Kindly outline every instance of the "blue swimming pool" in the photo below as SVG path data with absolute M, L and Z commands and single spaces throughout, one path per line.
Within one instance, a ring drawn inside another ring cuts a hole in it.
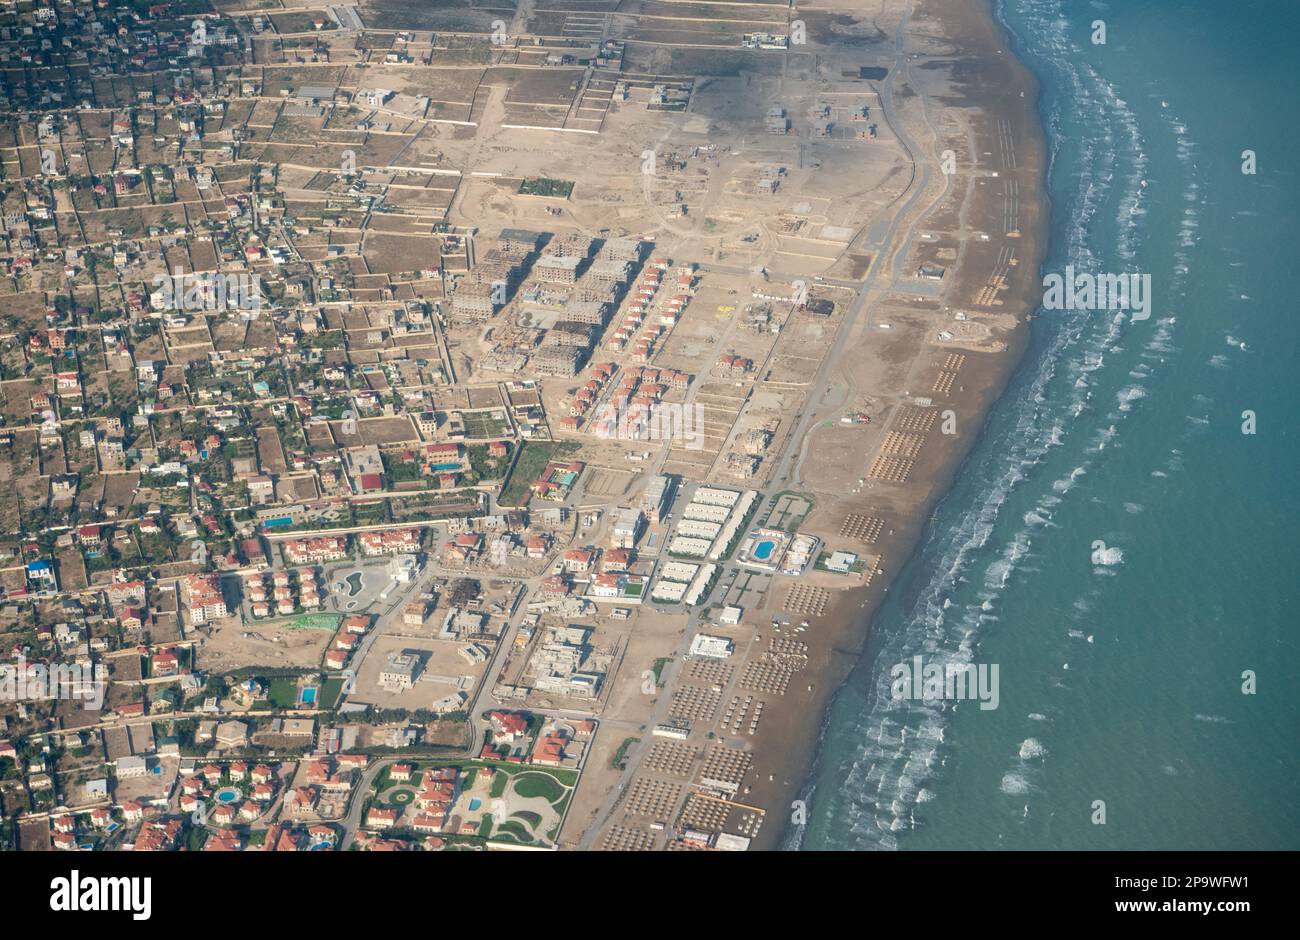
M 471 798 L 469 801 L 468 807 L 470 811 L 476 811 L 481 807 L 482 801 L 478 798 Z
M 775 548 L 775 542 L 772 540 L 763 540 L 756 544 L 753 551 L 753 557 L 759 560 L 765 561 L 769 559 Z
M 303 689 L 301 699 L 303 704 L 308 705 L 315 704 L 318 690 L 314 687 L 310 687 Z
M 229 787 L 218 790 L 215 794 L 215 799 L 219 802 L 225 804 L 232 803 L 241 798 L 241 792 L 237 789 L 232 787 Z

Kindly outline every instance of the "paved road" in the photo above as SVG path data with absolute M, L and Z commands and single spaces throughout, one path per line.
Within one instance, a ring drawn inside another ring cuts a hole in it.
M 354 787 L 348 813 L 342 823 L 344 831 L 339 843 L 340 851 L 348 851 L 362 822 L 362 812 L 371 788 L 382 770 L 399 758 L 383 758 L 366 769 L 357 785 Z

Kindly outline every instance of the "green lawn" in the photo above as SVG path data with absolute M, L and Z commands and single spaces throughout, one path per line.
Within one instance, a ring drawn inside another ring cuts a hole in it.
M 512 814 L 512 819 L 516 819 L 520 820 L 525 824 L 533 828 L 540 824 L 541 820 L 541 815 L 530 811 L 520 811 Z
M 341 615 L 333 614 L 315 613 L 317 614 L 305 614 L 285 624 L 288 629 L 337 630 L 343 619 Z
M 275 678 L 270 681 L 269 699 L 272 705 L 279 708 L 291 709 L 297 707 L 297 681 L 293 678 Z
M 626 737 L 617 749 L 611 759 L 611 768 L 620 769 L 624 767 L 626 759 L 626 753 L 629 747 L 640 740 L 635 737 Z
M 507 820 L 496 827 L 495 837 L 500 840 L 504 836 L 508 836 L 523 844 L 529 844 L 533 842 L 533 837 L 523 824 L 513 820 Z
M 522 181 L 518 190 L 519 194 L 561 198 L 568 198 L 572 191 L 574 186 L 572 181 L 541 177 L 536 179 Z
M 565 794 L 566 790 L 556 779 L 543 772 L 532 771 L 516 775 L 513 789 L 516 794 L 524 798 L 541 797 L 552 803 Z
M 344 680 L 340 678 L 330 678 L 325 680 L 318 694 L 318 707 L 325 709 L 333 708 L 338 700 L 344 684 Z
M 528 493 L 529 485 L 538 477 L 549 462 L 558 458 L 569 452 L 571 448 L 567 442 L 542 442 L 526 441 L 521 444 L 520 453 L 508 482 L 500 498 L 501 504 L 516 505 L 522 504 Z

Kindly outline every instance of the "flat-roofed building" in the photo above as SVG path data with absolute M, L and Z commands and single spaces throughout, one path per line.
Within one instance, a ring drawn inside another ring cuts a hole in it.
M 690 655 L 716 659 L 726 659 L 733 653 L 734 645 L 732 641 L 724 637 L 714 636 L 699 633 L 692 641 L 689 650 Z
M 546 254 L 534 265 L 534 273 L 538 279 L 557 283 L 572 284 L 576 282 L 578 269 L 584 259 L 577 256 L 561 256 L 553 254 Z
M 828 570 L 839 573 L 848 573 L 858 560 L 856 554 L 843 551 L 835 551 L 830 556 L 825 563 Z
M 684 598 L 685 603 L 693 605 L 702 600 L 706 590 L 714 579 L 717 571 L 717 566 L 711 563 L 702 565 L 692 581 Z
M 627 238 L 606 239 L 599 253 L 600 257 L 615 261 L 629 262 L 634 264 L 640 261 L 641 257 L 643 244 L 640 240 Z
M 618 293 L 615 286 L 610 284 L 597 284 L 584 279 L 573 290 L 570 303 L 591 302 L 602 304 L 611 309 L 616 303 L 618 299 Z
M 668 550 L 671 554 L 702 558 L 706 556 L 712 544 L 712 540 L 685 536 L 677 536 L 669 543 Z
M 571 377 L 577 374 L 581 367 L 584 357 L 584 351 L 578 347 L 557 345 L 545 347 L 535 353 L 532 360 L 535 369 L 539 374 L 561 377 Z
M 513 279 L 519 272 L 519 268 L 528 256 L 523 250 L 499 246 L 488 250 L 477 258 L 478 266 L 485 266 L 502 268 L 508 271 Z
M 428 604 L 420 599 L 404 605 L 402 617 L 403 625 L 420 628 L 424 626 L 428 611 Z
M 584 282 L 596 285 L 614 285 L 625 284 L 630 277 L 631 267 L 626 261 L 598 260 L 591 265 L 586 274 Z
M 497 300 L 503 299 L 504 291 L 494 291 L 493 285 L 484 283 L 472 283 L 459 285 L 452 297 L 451 308 L 452 317 L 457 320 L 471 322 L 485 320 L 491 317 L 498 308 Z
M 611 533 L 611 547 L 628 549 L 634 548 L 644 528 L 644 517 L 640 508 L 618 508 L 613 515 Z
M 651 593 L 651 599 L 668 603 L 677 603 L 681 601 L 688 588 L 688 584 L 680 582 L 664 580 L 657 581 Z
M 575 232 L 571 232 L 558 236 L 552 240 L 548 246 L 548 253 L 560 257 L 576 257 L 584 259 L 590 255 L 592 242 L 591 237 Z
M 714 505 L 730 507 L 734 506 L 740 497 L 740 492 L 707 486 L 701 486 L 696 489 L 692 497 L 692 502 L 707 505 Z
M 420 655 L 412 650 L 390 653 L 388 659 L 379 676 L 379 684 L 389 691 L 403 691 L 412 687 L 419 672 L 420 666 Z
M 608 305 L 598 301 L 571 300 L 566 305 L 562 313 L 564 320 L 571 322 L 600 326 L 604 326 L 607 320 L 608 312 Z
M 683 519 L 678 523 L 675 534 L 686 537 L 704 539 L 711 541 L 716 538 L 722 526 L 721 523 L 716 522 L 688 519 Z
M 670 561 L 663 564 L 659 569 L 659 575 L 661 579 L 683 582 L 689 584 L 699 570 L 700 566 L 692 563 L 677 561 Z
M 544 340 L 544 345 L 551 346 L 571 346 L 589 350 L 593 342 L 594 328 L 589 324 L 566 320 L 555 322 L 553 327 L 548 331 Z
M 115 773 L 117 777 L 123 779 L 144 776 L 148 770 L 147 757 L 139 755 L 128 755 L 118 758 L 115 762 Z
M 652 522 L 658 523 L 665 517 L 671 505 L 676 486 L 676 480 L 672 475 L 661 474 L 650 478 L 645 489 L 642 493 L 640 503 L 640 508 Z
M 522 250 L 527 254 L 538 251 L 544 243 L 546 238 L 546 234 L 517 228 L 503 229 L 498 238 L 499 245 L 508 250 Z
M 731 512 L 731 507 L 690 502 L 683 511 L 683 519 L 694 520 L 723 523 Z
M 323 102 L 332 102 L 336 88 L 332 86 L 320 85 L 303 85 L 297 91 L 294 96 L 306 104 L 319 104 Z

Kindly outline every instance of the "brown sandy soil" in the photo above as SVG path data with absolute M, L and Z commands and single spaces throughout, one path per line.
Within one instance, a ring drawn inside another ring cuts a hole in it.
M 229 619 L 201 640 L 196 655 L 196 667 L 204 671 L 220 672 L 249 665 L 260 665 L 294 667 L 319 667 L 325 651 L 334 638 L 333 631 L 309 629 L 287 629 L 272 625 L 253 622 L 243 626 L 237 619 Z
M 849 390 L 869 392 L 885 411 L 866 430 L 837 424 L 817 429 L 802 482 L 818 497 L 818 509 L 803 528 L 827 539 L 829 547 L 879 554 L 883 561 L 868 587 L 835 594 L 833 603 L 804 636 L 810 647 L 808 669 L 764 714 L 765 728 L 755 744 L 756 784 L 746 799 L 774 810 L 755 842 L 757 848 L 775 847 L 815 752 L 817 727 L 808 717 L 822 714 L 831 693 L 847 674 L 866 640 L 866 624 L 884 598 L 890 580 L 916 546 L 923 523 L 974 443 L 982 418 L 1008 380 L 1026 342 L 1025 315 L 1035 302 L 1037 268 L 1043 249 L 1042 142 L 1034 108 L 1036 87 L 1026 70 L 1007 54 L 1005 39 L 993 25 L 986 5 L 927 0 L 918 4 L 912 23 L 951 44 L 937 60 L 922 54 L 910 77 L 923 81 L 939 126 L 954 132 L 941 143 L 982 169 L 996 167 L 1000 180 L 974 178 L 959 171 L 953 192 L 917 228 L 947 234 L 946 242 L 958 245 L 956 271 L 949 269 L 941 296 L 928 302 L 902 302 L 893 294 L 871 312 L 871 322 L 890 322 L 893 330 L 862 329 L 845 355 L 839 377 Z M 870 479 L 869 467 L 900 409 L 929 397 L 936 412 L 952 411 L 956 434 L 943 435 L 939 416 L 930 427 L 903 484 Z M 881 535 L 869 546 L 840 536 L 840 526 L 849 512 L 882 518 Z M 951 310 L 964 310 L 977 325 L 982 342 L 936 343 L 938 330 L 954 326 Z M 1010 239 L 1003 224 L 1005 186 L 998 181 L 1013 174 L 1019 183 L 1019 213 Z M 1001 165 L 996 139 L 999 122 L 1007 122 L 1015 143 L 1014 170 Z M 896 99 L 915 139 L 925 140 L 916 97 Z M 933 247 L 918 241 L 902 270 L 910 275 L 919 261 L 936 259 Z M 936 385 L 954 353 L 964 356 L 948 386 Z M 983 290 L 999 270 L 1005 276 L 1004 289 Z M 1006 248 L 1014 251 L 1018 263 L 997 268 Z M 816 677 L 809 692 L 803 675 Z
M 455 681 L 464 675 L 472 680 L 463 687 L 467 694 L 472 693 L 485 668 L 481 665 L 473 666 L 458 653 L 465 644 L 453 641 L 417 638 L 409 635 L 391 635 L 386 633 L 376 638 L 357 668 L 355 700 L 372 703 L 383 709 L 403 708 L 412 710 L 429 707 L 431 703 L 456 691 Z M 386 666 L 390 655 L 408 650 L 422 654 L 421 672 L 412 687 L 400 692 L 390 692 L 379 684 L 379 676 Z M 431 677 L 439 677 L 449 681 L 438 681 Z
M 619 778 L 620 772 L 611 766 L 611 760 L 625 738 L 649 739 L 648 725 L 659 697 L 667 693 L 661 688 L 652 695 L 645 694 L 642 684 L 644 671 L 653 669 L 656 659 L 670 656 L 681 638 L 686 618 L 680 614 L 662 614 L 648 608 L 640 612 L 630 633 L 610 696 L 602 711 L 596 739 L 587 755 L 582 775 L 559 840 L 562 845 L 574 845 L 591 822 L 600 804 Z
M 576 847 L 577 840 L 593 821 L 598 807 L 607 792 L 617 784 L 621 772 L 611 762 L 626 739 L 644 740 L 648 732 L 641 723 L 625 720 L 601 721 L 595 738 L 587 752 L 581 777 L 558 840 L 561 849 Z
M 975 441 L 983 416 L 1006 384 L 1026 341 L 1025 317 L 1037 295 L 1036 275 L 1043 248 L 1042 146 L 1032 77 L 1013 59 L 986 3 L 916 0 L 905 33 L 906 63 L 890 77 L 892 113 L 873 106 L 883 142 L 913 141 L 900 172 L 868 178 L 878 197 L 862 204 L 868 220 L 830 220 L 862 228 L 837 259 L 819 268 L 829 276 L 863 278 L 872 262 L 875 276 L 863 307 L 831 348 L 837 357 L 824 388 L 818 379 L 819 360 L 853 302 L 837 303 L 836 317 L 819 325 L 797 319 L 777 345 L 770 365 L 789 381 L 786 419 L 769 454 L 780 455 L 802 409 L 812 409 L 804 440 L 792 442 L 792 471 L 765 491 L 765 499 L 783 487 L 809 496 L 815 507 L 799 529 L 822 538 L 825 550 L 850 550 L 868 563 L 862 576 L 812 571 L 799 578 L 774 577 L 760 594 L 751 592 L 741 627 L 701 629 L 731 636 L 737 644 L 721 700 L 750 696 L 764 703 L 759 725 L 699 721 L 689 741 L 697 750 L 724 741 L 753 755 L 734 803 L 766 810 L 751 847 L 769 850 L 777 845 L 815 754 L 818 731 L 827 702 L 861 654 L 871 621 L 896 573 L 915 547 L 925 521 Z M 790 677 L 783 691 L 755 691 L 740 677 L 774 641 L 801 649 L 807 660 Z M 673 787 L 665 774 L 637 767 L 627 776 L 608 769 L 608 756 L 628 734 L 612 733 L 600 744 L 604 765 L 590 781 L 588 793 L 619 779 L 624 787 Z M 893 37 L 906 0 L 885 0 L 878 11 L 850 13 L 883 36 Z M 616 824 L 642 829 L 639 847 L 663 845 L 664 836 L 625 808 L 624 800 L 606 818 L 606 834 Z M 758 242 L 774 272 L 802 274 L 786 238 Z M 751 90 L 760 109 L 797 88 L 758 84 Z M 893 42 L 871 42 L 872 62 L 894 66 Z M 939 172 L 939 154 L 953 150 L 959 169 L 949 180 Z M 712 249 L 696 234 L 681 243 L 707 260 Z M 941 282 L 917 278 L 922 263 L 944 267 Z M 820 610 L 791 597 L 791 589 L 819 595 Z M 858 411 L 871 416 L 868 424 L 841 424 L 840 417 Z M 806 184 L 810 195 L 836 168 L 825 167 Z M 884 239 L 890 217 L 901 213 L 890 240 Z M 835 64 L 842 47 L 832 47 L 825 60 Z M 777 461 L 765 460 L 761 486 Z

